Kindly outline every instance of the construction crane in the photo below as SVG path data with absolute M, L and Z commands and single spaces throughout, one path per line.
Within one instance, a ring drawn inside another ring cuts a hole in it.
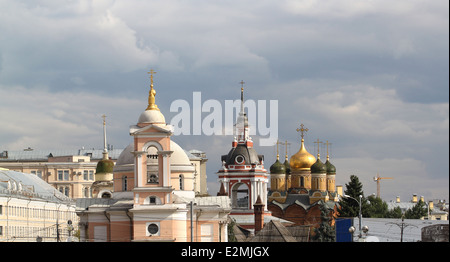
M 377 197 L 380 198 L 380 180 L 383 179 L 394 179 L 391 177 L 380 177 L 378 173 L 377 172 L 377 176 L 373 178 L 376 183 L 377 181 Z

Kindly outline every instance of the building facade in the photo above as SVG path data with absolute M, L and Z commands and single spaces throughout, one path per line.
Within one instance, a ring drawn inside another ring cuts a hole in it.
M 155 102 L 156 91 L 153 87 L 153 71 L 151 71 L 151 82 L 147 109 L 140 115 L 136 125 L 130 127 L 129 133 L 133 140 L 122 152 L 118 158 L 113 170 L 113 191 L 110 198 L 77 199 L 77 213 L 80 218 L 80 229 L 81 241 L 106 241 L 110 242 L 145 241 L 183 242 L 190 241 L 212 241 L 216 242 L 227 241 L 227 228 L 226 224 L 231 203 L 227 197 L 196 197 L 196 169 L 184 150 L 171 139 L 173 132 L 173 126 L 166 124 L 164 115 L 160 111 Z
M 34 150 L 30 148 L 21 151 L 3 151 L 0 156 L 0 167 L 24 173 L 32 174 L 40 178 L 68 197 L 74 199 L 92 197 L 92 185 L 95 181 L 95 174 L 98 161 L 102 160 L 103 156 L 103 150 L 91 149 L 67 150 Z M 109 160 L 115 162 L 123 149 L 109 149 Z
M 332 217 L 337 217 L 339 205 L 338 192 L 335 184 L 336 170 L 335 166 L 330 163 L 328 152 L 327 153 L 327 159 L 324 164 L 320 159 L 320 154 L 318 149 L 317 159 L 311 154 L 307 150 L 305 146 L 304 135 L 308 130 L 302 123 L 300 128 L 296 130 L 301 133 L 301 145 L 299 151 L 288 160 L 287 149 L 286 152 L 286 159 L 284 163 L 280 163 L 278 153 L 275 163 L 270 167 L 271 185 L 268 198 L 268 208 L 272 213 L 272 215 L 295 223 L 295 225 L 307 225 L 318 226 L 321 220 L 320 204 L 325 203 Z M 317 141 L 318 145 L 321 141 Z
M 77 231 L 78 217 L 75 212 L 75 203 L 70 199 L 43 181 L 35 175 L 13 171 L 5 169 L 0 169 L 0 242 L 58 242 L 75 241 L 76 238 L 71 237 Z

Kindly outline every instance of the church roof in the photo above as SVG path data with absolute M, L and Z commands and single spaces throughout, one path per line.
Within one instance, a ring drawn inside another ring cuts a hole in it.
M 231 165 L 235 164 L 235 158 L 239 155 L 243 156 L 244 160 L 247 165 L 255 163 L 259 163 L 260 161 L 263 157 L 262 155 L 258 155 L 255 149 L 251 147 L 248 147 L 244 144 L 239 144 L 234 148 L 233 148 L 229 151 L 228 155 L 223 155 L 222 157 L 222 161 L 225 161 L 227 165 L 231 164 Z

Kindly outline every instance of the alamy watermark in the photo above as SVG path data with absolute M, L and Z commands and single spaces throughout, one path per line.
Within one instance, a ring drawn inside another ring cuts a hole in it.
M 201 92 L 193 92 L 192 104 L 183 99 L 178 99 L 172 102 L 169 111 L 178 113 L 171 120 L 170 124 L 174 126 L 174 135 L 235 135 L 235 127 L 241 108 L 241 100 L 224 100 L 223 104 L 219 101 L 212 98 L 202 102 L 201 96 Z M 243 107 L 246 111 L 248 119 L 249 131 L 249 135 L 256 135 L 260 136 L 259 143 L 260 146 L 273 146 L 278 138 L 278 100 L 268 100 L 269 107 L 267 107 L 267 100 L 259 100 L 257 101 L 249 99 L 243 103 Z

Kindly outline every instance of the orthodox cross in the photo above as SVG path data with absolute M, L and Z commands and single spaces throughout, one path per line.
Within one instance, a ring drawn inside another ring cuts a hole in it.
M 285 154 L 286 152 L 285 158 L 288 159 L 288 145 L 292 144 L 287 142 L 289 141 L 286 140 L 285 143 L 280 142 L 282 143 L 281 144 L 285 145 Z
M 156 74 L 156 70 L 155 72 L 152 68 L 149 72 L 146 73 L 150 74 L 151 86 L 152 88 L 153 86 L 153 75 Z
M 310 129 L 306 128 L 305 129 L 303 124 L 302 124 L 299 126 L 302 128 L 298 129 L 300 128 L 297 128 L 296 131 L 301 133 L 302 140 L 304 137 L 304 132 L 306 132 Z
M 321 141 L 320 142 L 318 138 L 317 141 L 313 142 L 316 143 L 317 143 L 318 149 L 317 153 L 318 157 L 320 157 L 319 148 L 320 148 L 320 144 L 324 142 Z
M 327 160 L 329 157 L 329 150 L 328 146 L 332 144 L 333 143 L 329 143 L 328 141 L 328 139 L 325 144 L 326 144 L 327 148 Z
M 278 140 L 277 141 L 276 143 L 277 147 L 277 161 L 279 158 L 279 145 L 282 144 L 284 144 Z

